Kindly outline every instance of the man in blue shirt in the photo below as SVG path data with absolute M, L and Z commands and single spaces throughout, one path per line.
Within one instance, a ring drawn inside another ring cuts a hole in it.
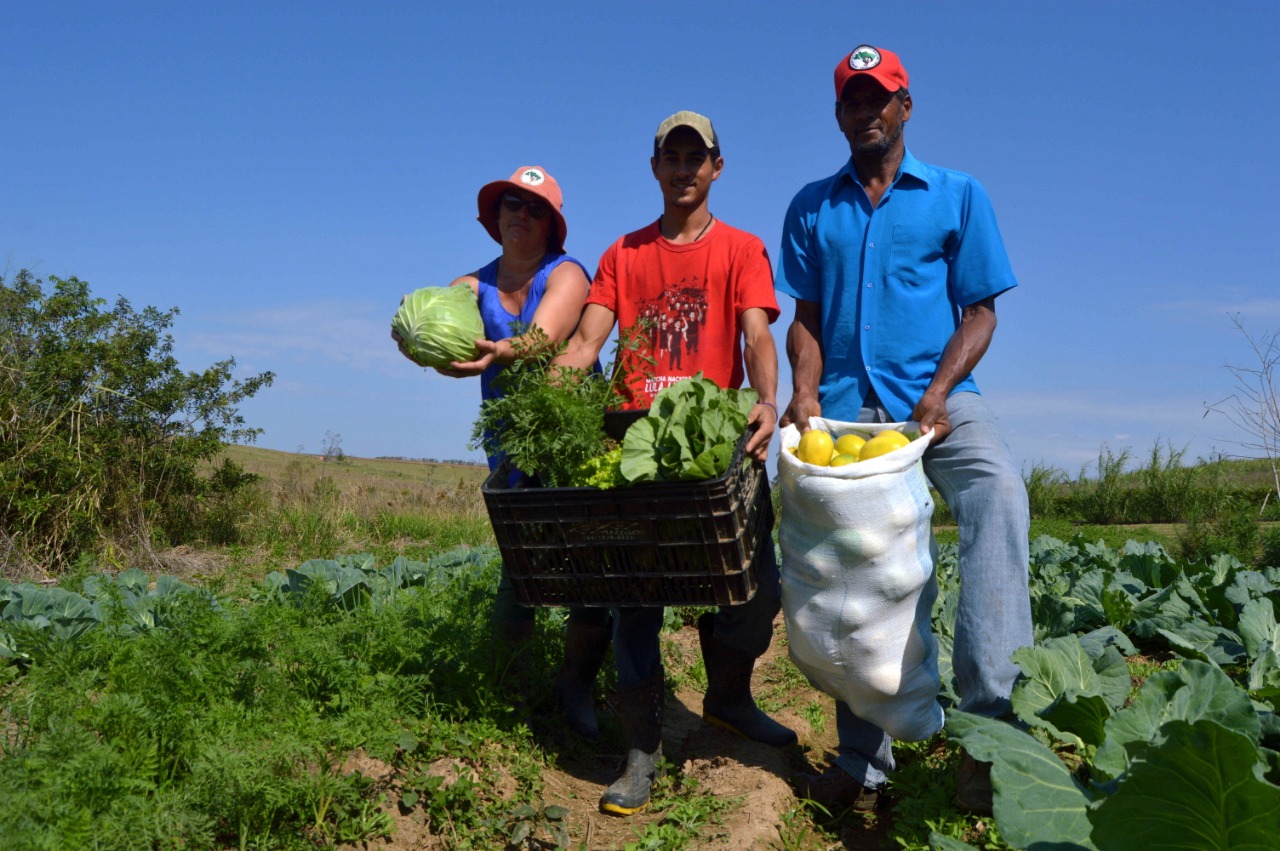
M 987 350 L 996 325 L 995 298 L 1016 285 L 987 194 L 972 176 L 922 163 L 906 149 L 902 133 L 913 112 L 907 74 L 895 53 L 863 44 L 842 59 L 835 71 L 836 119 L 850 147 L 851 159 L 834 175 L 803 187 L 786 213 L 776 290 L 796 298 L 795 318 L 788 331 L 787 348 L 793 375 L 793 396 L 781 422 L 807 430 L 810 416 L 862 422 L 919 422 L 922 430 L 936 435 L 922 462 L 926 475 L 948 504 L 959 526 L 961 587 L 952 660 L 963 710 L 995 718 L 1010 715 L 1010 694 L 1018 669 L 1009 655 L 1033 642 L 1027 585 L 1029 517 L 1025 486 L 989 407 L 980 395 L 971 372 Z M 870 811 L 881 802 L 883 786 L 894 766 L 890 737 L 837 700 L 838 758 L 823 775 L 799 774 L 800 793 L 829 807 Z M 990 813 L 990 766 L 963 755 L 957 795 L 963 808 Z

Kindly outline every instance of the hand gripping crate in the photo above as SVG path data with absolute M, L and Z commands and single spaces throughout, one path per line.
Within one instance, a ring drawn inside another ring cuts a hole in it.
M 764 465 L 743 460 L 744 435 L 736 450 L 729 471 L 715 479 L 685 482 L 644 483 L 617 489 L 531 487 L 523 483 L 509 484 L 509 470 L 503 464 L 483 483 L 482 492 L 507 573 L 522 604 L 532 606 L 613 606 L 736 605 L 749 601 L 757 590 L 753 559 L 772 532 L 773 514 Z

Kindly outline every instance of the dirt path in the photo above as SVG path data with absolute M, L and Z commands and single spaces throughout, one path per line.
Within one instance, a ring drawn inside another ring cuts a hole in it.
M 796 807 L 796 798 L 786 778 L 805 763 L 800 748 L 779 749 L 761 745 L 707 724 L 701 717 L 702 692 L 689 686 L 668 694 L 663 734 L 663 752 L 668 761 L 679 768 L 685 782 L 696 781 L 698 788 L 732 804 L 719 823 L 708 827 L 703 848 L 752 849 L 780 847 L 778 826 L 783 824 L 781 816 Z M 661 818 L 661 813 L 641 813 L 629 818 L 616 818 L 598 813 L 598 798 L 606 786 L 618 777 L 625 764 L 625 752 L 599 754 L 593 762 L 562 761 L 562 769 L 546 775 L 548 793 L 559 791 L 556 802 L 571 809 L 570 824 L 586 827 L 576 839 L 591 849 L 614 849 L 636 839 L 636 829 Z M 666 635 L 665 662 L 674 671 L 698 658 L 697 629 L 687 628 Z M 773 713 L 776 719 L 805 735 L 811 732 L 794 706 Z M 776 643 L 757 666 L 757 681 L 778 651 Z
M 805 818 L 786 820 L 800 805 L 787 778 L 797 771 L 826 764 L 835 741 L 832 700 L 804 685 L 795 686 L 793 677 L 780 685 L 778 660 L 787 652 L 779 618 L 772 647 L 756 665 L 752 690 L 774 718 L 797 731 L 801 745 L 784 749 L 769 748 L 707 724 L 701 717 L 702 692 L 693 682 L 668 694 L 663 737 L 664 757 L 678 769 L 683 784 L 694 781 L 699 792 L 713 795 L 726 806 L 705 828 L 693 847 L 736 850 L 789 848 L 873 851 L 884 847 L 888 818 L 836 825 L 837 837 L 813 832 Z M 647 824 L 662 822 L 664 811 L 647 809 L 625 819 L 600 814 L 597 803 L 606 786 L 619 776 L 625 764 L 625 751 L 607 707 L 602 716 L 602 738 L 593 745 L 567 739 L 547 744 L 555 762 L 543 774 L 545 804 L 567 807 L 571 849 L 614 851 L 636 840 Z M 679 674 L 699 659 L 697 631 L 692 626 L 664 634 L 664 658 L 669 680 L 687 681 Z M 425 832 L 420 811 L 404 816 L 396 812 L 397 831 L 393 840 L 362 847 L 401 851 L 444 848 L 439 839 Z M 535 730 L 536 737 L 556 739 L 557 724 L 548 723 L 546 731 Z M 365 764 L 358 769 L 369 774 L 373 767 Z M 817 730 L 805 717 L 817 719 Z

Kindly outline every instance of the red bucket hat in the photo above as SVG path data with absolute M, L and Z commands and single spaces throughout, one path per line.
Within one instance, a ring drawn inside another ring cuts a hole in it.
M 478 194 L 478 220 L 494 240 L 501 245 L 501 235 L 499 230 L 497 205 L 502 194 L 509 189 L 519 189 L 537 195 L 546 201 L 554 215 L 556 235 L 554 249 L 562 251 L 567 234 L 567 225 L 562 212 L 562 193 L 556 180 L 540 166 L 523 166 L 514 172 L 510 179 L 491 182 L 482 187 Z
M 841 99 L 845 85 L 855 76 L 864 75 L 870 76 L 889 92 L 895 92 L 908 86 L 908 75 L 900 60 L 896 54 L 888 50 L 863 44 L 857 47 L 843 58 L 835 68 L 834 77 L 836 97 L 837 101 Z

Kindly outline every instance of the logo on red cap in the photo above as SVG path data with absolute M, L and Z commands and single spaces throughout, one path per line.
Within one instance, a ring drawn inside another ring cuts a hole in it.
M 860 45 L 850 54 L 848 62 L 850 68 L 855 71 L 866 71 L 879 65 L 881 61 L 880 52 L 874 47 L 867 45 Z
M 537 186 L 542 184 L 545 180 L 544 174 L 539 170 L 534 168 L 530 168 L 521 173 L 520 178 L 521 182 L 533 186 Z

